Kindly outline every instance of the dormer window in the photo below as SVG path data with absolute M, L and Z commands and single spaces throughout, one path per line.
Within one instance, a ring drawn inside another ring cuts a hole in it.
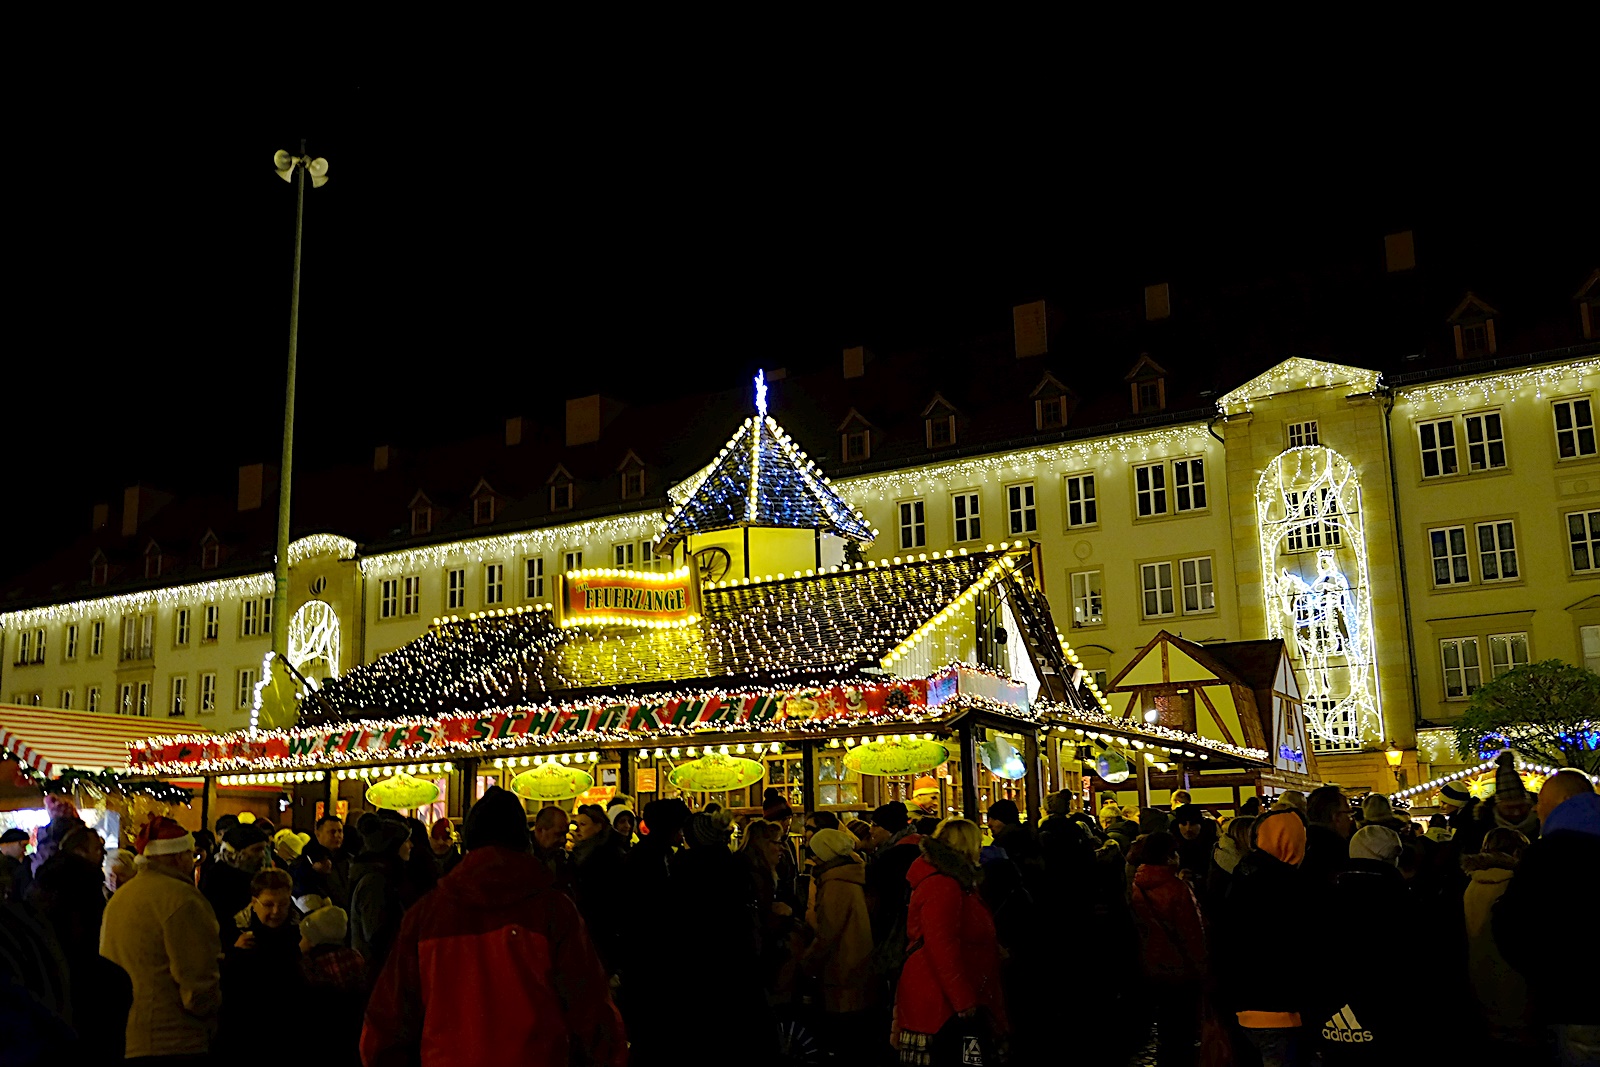
M 922 413 L 925 424 L 925 436 L 926 446 L 930 449 L 935 449 L 953 446 L 956 442 L 956 423 L 957 411 L 937 392 Z
M 841 455 L 845 463 L 865 461 L 871 457 L 871 426 L 864 417 L 852 408 L 838 429 L 841 435 Z
M 1069 402 L 1074 399 L 1072 392 L 1047 372 L 1029 396 L 1033 399 L 1036 430 L 1042 431 L 1062 429 L 1067 425 L 1069 414 Z
M 91 560 L 91 585 L 100 586 L 107 584 L 109 568 L 107 559 L 101 551 L 97 550 Z
M 618 468 L 621 495 L 622 499 L 639 499 L 645 495 L 645 475 L 644 466 L 635 453 L 629 449 Z
M 414 497 L 410 505 L 411 523 L 411 535 L 416 536 L 431 534 L 433 518 L 433 507 L 430 499 L 420 490 Z
M 1455 355 L 1458 360 L 1490 357 L 1496 353 L 1495 317 L 1498 313 L 1495 309 L 1481 300 L 1473 292 L 1469 292 L 1447 320 L 1452 327 Z
M 1135 414 L 1152 414 L 1163 410 L 1166 406 L 1165 383 L 1167 372 L 1146 354 L 1142 356 L 1125 378 L 1130 385 L 1132 407 Z
M 550 496 L 550 507 L 552 511 L 560 511 L 571 510 L 574 505 L 573 479 L 563 466 L 558 465 L 547 480 Z
M 497 513 L 495 492 L 485 479 L 480 479 L 471 496 L 473 507 L 473 519 L 474 525 L 483 525 L 493 523 Z
M 159 577 L 162 569 L 162 554 L 158 545 L 153 541 L 147 546 L 144 557 L 144 578 L 151 579 Z
M 217 567 L 220 561 L 220 545 L 214 533 L 209 530 L 201 542 L 201 569 L 209 569 Z

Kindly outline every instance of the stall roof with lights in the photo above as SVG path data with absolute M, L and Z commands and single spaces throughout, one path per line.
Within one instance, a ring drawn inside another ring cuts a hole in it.
M 83 711 L 0 704 L 0 747 L 42 779 L 52 779 L 74 770 L 83 772 L 126 771 L 129 763 L 128 745 L 149 735 L 151 724 L 147 719 Z

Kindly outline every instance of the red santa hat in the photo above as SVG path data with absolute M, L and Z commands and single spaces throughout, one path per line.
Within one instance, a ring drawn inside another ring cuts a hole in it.
M 172 818 L 158 816 L 152 819 L 141 832 L 135 842 L 136 852 L 147 857 L 154 856 L 173 855 L 194 851 L 195 845 L 193 835 Z

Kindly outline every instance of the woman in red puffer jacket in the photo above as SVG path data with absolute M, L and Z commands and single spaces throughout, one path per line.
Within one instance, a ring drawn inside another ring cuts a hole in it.
M 1158 1044 L 1156 1059 L 1163 1067 L 1186 1067 L 1196 1062 L 1195 1042 L 1200 1022 L 1202 993 L 1207 975 L 1207 957 L 1204 931 L 1196 898 L 1188 882 L 1179 877 L 1179 843 L 1175 837 L 1162 831 L 1139 838 L 1129 853 L 1129 862 L 1136 866 L 1131 904 L 1141 943 L 1141 959 L 1157 1024 Z
M 1009 1031 L 1001 982 L 1000 950 L 992 917 L 977 892 L 981 830 L 967 819 L 944 819 L 932 837 L 922 839 L 920 857 L 913 862 L 906 877 L 912 887 L 907 916 L 907 955 L 896 992 L 893 1036 L 902 1064 L 927 1065 L 959 1062 L 959 1041 L 937 1037 L 955 1016 L 967 1019 L 979 1014 L 1000 1047 Z

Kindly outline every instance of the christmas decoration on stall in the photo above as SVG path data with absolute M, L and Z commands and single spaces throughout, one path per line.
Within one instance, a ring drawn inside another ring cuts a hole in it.
M 518 774 L 510 782 L 511 791 L 520 797 L 528 800 L 553 802 L 575 798 L 594 787 L 594 779 L 590 774 L 576 767 L 550 761 Z
M 946 746 L 929 738 L 912 735 L 895 735 L 879 737 L 856 746 L 845 755 L 844 762 L 848 769 L 873 776 L 897 776 L 918 774 L 935 769 L 949 760 L 949 751 Z
M 437 802 L 441 792 L 436 783 L 419 779 L 404 771 L 376 783 L 366 790 L 366 800 L 375 807 L 393 810 L 408 810 Z
M 1126 757 L 1115 748 L 1107 747 L 1101 751 L 1094 763 L 1095 772 L 1100 779 L 1110 784 L 1118 784 L 1127 780 L 1131 775 L 1130 765 Z
M 676 766 L 668 776 L 668 783 L 678 789 L 691 792 L 720 792 L 744 788 L 763 780 L 766 771 L 759 761 L 709 750 L 702 758 Z
M 99 772 L 68 768 L 52 778 L 44 778 L 31 768 L 19 763 L 19 776 L 45 793 L 47 804 L 52 796 L 86 795 L 100 798 L 114 796 L 130 798 L 141 797 L 163 804 L 189 804 L 193 796 L 188 790 L 164 781 L 131 778 L 108 768 Z
M 1015 745 L 1005 738 L 993 733 L 988 740 L 977 746 L 979 762 L 996 777 L 1009 780 L 1017 780 L 1025 777 L 1025 765 Z

